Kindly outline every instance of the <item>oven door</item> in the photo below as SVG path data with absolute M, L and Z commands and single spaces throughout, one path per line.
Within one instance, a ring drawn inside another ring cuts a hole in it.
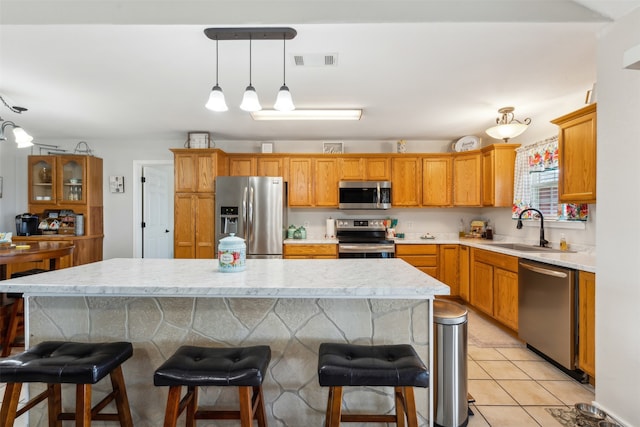
M 338 248 L 338 258 L 395 258 L 395 244 L 366 243 L 339 243 Z

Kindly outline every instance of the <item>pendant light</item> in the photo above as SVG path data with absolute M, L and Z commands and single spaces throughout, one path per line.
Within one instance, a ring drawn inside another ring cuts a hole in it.
M 262 108 L 259 101 L 258 96 L 255 89 L 252 85 L 251 75 L 252 65 L 252 57 L 251 52 L 252 44 L 252 40 L 253 39 L 249 38 L 250 46 L 250 66 L 249 70 L 250 74 L 249 85 L 246 89 L 243 98 L 240 108 L 245 111 L 251 112 L 260 111 Z
M 283 35 L 283 84 L 278 92 L 276 101 L 274 105 L 274 109 L 280 111 L 292 111 L 295 109 L 289 89 L 286 85 L 286 37 L 287 36 Z
M 207 109 L 218 112 L 223 112 L 228 110 L 223 91 L 218 84 L 218 66 L 219 62 L 218 57 L 218 40 L 216 37 L 216 82 L 210 93 L 208 101 L 205 106 Z

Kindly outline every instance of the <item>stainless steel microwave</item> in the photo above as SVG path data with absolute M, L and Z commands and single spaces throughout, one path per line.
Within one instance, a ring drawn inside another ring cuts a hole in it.
M 391 182 L 387 181 L 340 181 L 339 186 L 339 209 L 387 209 L 391 208 Z

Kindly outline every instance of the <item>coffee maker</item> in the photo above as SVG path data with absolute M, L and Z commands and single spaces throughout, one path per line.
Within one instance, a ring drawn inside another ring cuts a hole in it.
M 39 217 L 36 215 L 28 213 L 24 213 L 15 217 L 16 225 L 16 234 L 19 236 L 28 236 L 38 234 Z

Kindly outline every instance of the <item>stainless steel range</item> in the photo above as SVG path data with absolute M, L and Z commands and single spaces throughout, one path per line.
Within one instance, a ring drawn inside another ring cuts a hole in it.
M 395 258 L 395 245 L 393 241 L 386 238 L 386 229 L 381 219 L 336 219 L 336 235 L 339 242 L 338 247 L 339 258 Z

